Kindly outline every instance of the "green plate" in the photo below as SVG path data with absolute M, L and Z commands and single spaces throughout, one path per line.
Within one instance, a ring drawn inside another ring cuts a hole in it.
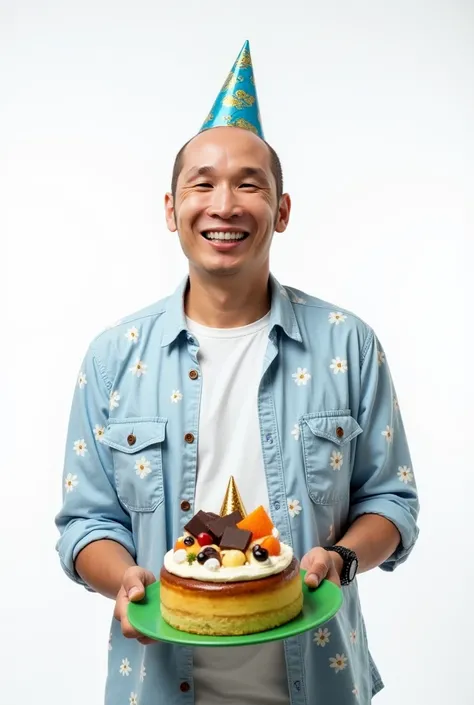
M 342 604 L 342 592 L 340 588 L 328 580 L 324 580 L 318 588 L 314 590 L 309 589 L 304 582 L 305 571 L 301 570 L 301 578 L 303 585 L 303 594 L 304 598 L 302 611 L 295 619 L 277 628 L 253 634 L 238 636 L 210 636 L 193 634 L 174 629 L 163 620 L 160 609 L 160 585 L 158 581 L 147 587 L 144 599 L 139 602 L 130 603 L 128 609 L 128 618 L 132 626 L 138 631 L 152 639 L 173 643 L 185 646 L 229 646 L 250 645 L 289 638 L 315 628 L 330 620 L 338 611 Z

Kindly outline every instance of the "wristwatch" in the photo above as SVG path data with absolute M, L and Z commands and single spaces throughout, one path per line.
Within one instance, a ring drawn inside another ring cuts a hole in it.
M 349 585 L 354 579 L 356 575 L 358 567 L 358 561 L 356 553 L 350 549 L 339 545 L 330 546 L 324 547 L 326 551 L 332 551 L 337 553 L 343 558 L 343 565 L 340 578 L 341 580 L 341 585 Z

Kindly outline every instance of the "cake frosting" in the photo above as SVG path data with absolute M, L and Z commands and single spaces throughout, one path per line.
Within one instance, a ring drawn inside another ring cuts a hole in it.
M 235 567 L 220 566 L 215 570 L 200 564 L 196 561 L 190 564 L 185 559 L 181 562 L 176 562 L 174 549 L 168 551 L 164 558 L 164 566 L 170 573 L 180 577 L 200 580 L 206 582 L 229 582 L 260 579 L 283 571 L 289 566 L 293 558 L 293 549 L 280 541 L 281 553 L 277 556 L 269 556 L 264 562 L 248 562 L 243 565 Z

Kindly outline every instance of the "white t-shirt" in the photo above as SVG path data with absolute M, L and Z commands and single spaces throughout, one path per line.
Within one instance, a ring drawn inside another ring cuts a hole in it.
M 188 319 L 188 328 L 199 341 L 199 359 L 202 375 L 202 390 L 198 442 L 198 468 L 194 507 L 219 513 L 230 475 L 234 477 L 247 513 L 260 504 L 268 509 L 269 501 L 261 448 L 260 430 L 257 409 L 257 395 L 268 338 L 269 313 L 263 318 L 249 325 L 228 329 L 216 329 L 203 326 Z M 279 641 L 250 647 L 194 648 L 194 681 L 196 705 L 269 705 L 289 705 L 289 699 L 283 643 Z

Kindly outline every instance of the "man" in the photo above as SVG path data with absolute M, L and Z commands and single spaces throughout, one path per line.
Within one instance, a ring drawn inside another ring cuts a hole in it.
M 60 561 L 71 579 L 114 600 L 105 704 L 168 705 L 173 703 L 271 705 L 313 705 L 367 703 L 384 686 L 369 652 L 355 574 L 377 567 L 390 571 L 406 559 L 417 539 L 418 500 L 404 428 L 383 348 L 371 328 L 353 314 L 279 283 L 270 273 L 269 254 L 274 233 L 286 230 L 292 202 L 283 191 L 279 158 L 263 139 L 249 49 L 245 44 L 202 130 L 179 152 L 165 206 L 168 228 L 177 233 L 189 264 L 189 275 L 173 295 L 130 317 L 98 336 L 87 351 L 75 390 L 68 435 L 64 479 L 64 503 L 57 517 Z M 153 641 L 134 631 L 125 616 L 129 600 L 139 600 L 158 574 L 164 557 L 195 510 L 218 511 L 230 476 L 234 475 L 245 505 L 267 507 L 283 541 L 292 545 L 313 588 L 326 578 L 341 586 L 345 601 L 335 618 L 320 628 L 290 640 L 245 648 L 191 649 Z

